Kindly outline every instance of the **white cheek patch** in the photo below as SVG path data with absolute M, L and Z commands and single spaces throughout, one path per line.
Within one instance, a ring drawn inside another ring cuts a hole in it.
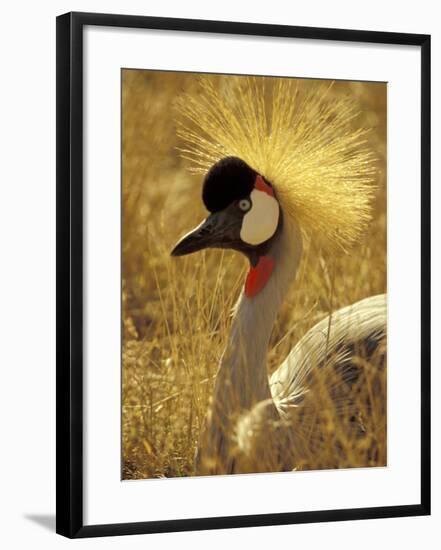
M 246 243 L 253 245 L 257 245 L 266 241 L 272 237 L 276 231 L 279 219 L 279 205 L 276 199 L 265 192 L 253 189 L 250 196 L 252 203 L 252 207 L 245 215 L 243 219 L 240 235 L 241 239 Z

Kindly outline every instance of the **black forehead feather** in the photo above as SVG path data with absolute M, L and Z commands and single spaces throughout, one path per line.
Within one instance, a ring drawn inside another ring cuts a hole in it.
M 222 210 L 234 201 L 248 196 L 251 192 L 254 185 L 257 172 L 242 160 L 236 157 L 225 157 L 213 165 L 207 173 L 204 179 L 203 184 L 202 199 L 208 211 L 213 212 Z

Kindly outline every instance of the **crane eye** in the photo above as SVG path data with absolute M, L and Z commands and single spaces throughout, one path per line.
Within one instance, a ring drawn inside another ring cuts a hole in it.
M 246 199 L 243 199 L 239 201 L 238 205 L 240 209 L 241 210 L 245 212 L 249 210 L 251 208 L 251 204 L 250 200 Z

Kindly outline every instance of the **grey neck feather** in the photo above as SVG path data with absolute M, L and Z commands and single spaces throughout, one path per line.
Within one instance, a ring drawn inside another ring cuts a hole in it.
M 275 263 L 273 271 L 267 284 L 255 297 L 249 298 L 242 293 L 237 303 L 228 342 L 223 355 L 216 380 L 213 405 L 215 410 L 226 419 L 237 413 L 249 409 L 258 402 L 271 398 L 266 363 L 267 350 L 274 322 L 288 290 L 295 278 L 302 251 L 302 241 L 300 231 L 292 221 L 286 221 L 283 229 L 268 254 L 272 256 Z

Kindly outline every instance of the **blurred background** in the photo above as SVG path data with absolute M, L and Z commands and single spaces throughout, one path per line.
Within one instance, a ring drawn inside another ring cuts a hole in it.
M 174 103 L 182 93 L 197 93 L 197 76 L 193 74 L 124 69 L 122 75 L 122 289 L 123 306 L 122 409 L 122 478 L 127 479 L 185 476 L 193 474 L 193 458 L 201 425 L 207 410 L 215 373 L 229 327 L 231 309 L 237 299 L 247 267 L 245 259 L 231 251 L 207 251 L 179 259 L 170 257 L 170 250 L 179 238 L 207 215 L 201 199 L 201 176 L 190 174 L 188 163 L 181 158 L 177 149 L 181 144 L 176 136 L 176 124 L 180 114 Z M 313 242 L 307 243 L 300 271 L 274 327 L 268 358 L 269 370 L 274 370 L 308 329 L 331 311 L 365 297 L 386 292 L 386 107 L 387 89 L 385 83 L 336 82 L 330 92 L 336 96 L 348 94 L 358 102 L 360 114 L 353 122 L 354 127 L 370 127 L 369 144 L 378 158 L 377 189 L 372 221 L 365 236 L 349 253 L 331 256 Z M 367 462 L 365 450 L 352 445 L 343 453 L 335 467 L 380 465 L 386 462 L 385 442 L 374 463 Z M 218 86 L 228 86 L 228 76 L 204 75 Z M 303 80 L 301 85 L 306 89 L 316 86 L 319 81 Z

